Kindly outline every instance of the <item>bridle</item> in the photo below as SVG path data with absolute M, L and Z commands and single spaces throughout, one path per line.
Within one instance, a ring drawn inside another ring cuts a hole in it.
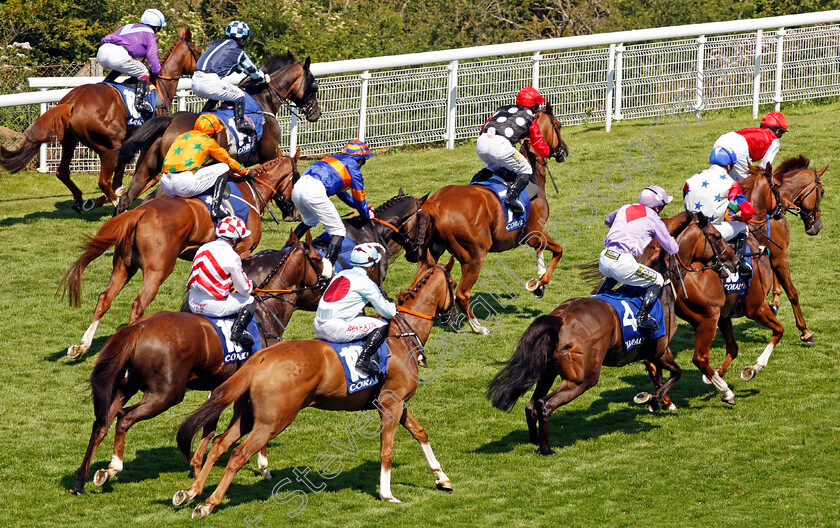
M 791 200 L 784 199 L 787 205 L 784 209 L 784 212 L 789 212 L 801 218 L 805 226 L 806 230 L 812 228 L 819 218 L 821 213 L 820 203 L 821 199 L 821 195 L 818 191 L 815 198 L 815 207 L 807 215 L 803 213 L 802 201 L 819 188 L 822 184 L 820 177 L 816 170 L 812 169 L 807 169 L 814 173 L 814 181 L 801 191 Z
M 259 202 L 259 206 L 263 209 L 268 209 L 268 201 L 273 200 L 282 210 L 292 204 L 291 200 L 282 196 L 299 176 L 296 165 L 292 159 L 286 155 L 282 157 L 288 159 L 292 164 L 292 172 L 288 175 L 280 179 L 273 185 L 257 176 L 269 172 L 261 166 L 253 170 L 255 176 L 252 181 L 245 179 L 252 190 L 253 194 Z M 271 193 L 266 200 L 262 196 L 256 189 L 256 184 L 261 185 L 271 190 Z M 282 158 L 277 158 L 278 162 Z M 285 181 L 285 185 L 280 187 Z
M 719 273 L 724 266 L 723 259 L 723 254 L 725 250 L 721 251 L 710 239 L 708 234 L 698 223 L 698 227 L 703 234 L 705 240 L 705 244 L 712 248 L 713 256 L 710 264 L 697 268 L 685 264 L 680 257 L 679 253 L 675 254 L 676 260 L 678 261 L 682 268 L 691 273 L 697 273 L 712 269 Z M 698 221 L 694 220 L 695 224 Z
M 419 355 L 423 355 L 424 347 L 416 332 L 403 314 L 413 316 L 425 320 L 432 321 L 437 317 L 443 317 L 436 313 L 432 315 L 423 314 L 397 305 L 397 313 L 393 319 L 397 324 L 400 333 L 390 336 L 396 338 L 411 337 L 417 345 L 416 349 Z M 449 310 L 456 305 L 455 289 L 452 283 L 451 278 L 446 268 L 439 264 L 436 264 L 429 269 L 433 272 L 435 268 L 442 270 L 447 286 L 448 300 L 451 304 Z
M 286 106 L 291 113 L 295 115 L 298 119 L 306 119 L 299 114 L 301 113 L 305 116 L 309 116 L 314 109 L 314 106 L 317 102 L 318 80 L 313 78 L 307 90 L 307 74 L 311 74 L 308 69 L 303 69 L 303 79 L 297 91 L 304 90 L 303 94 L 299 96 L 297 93 L 291 94 L 287 94 L 287 97 L 282 96 L 270 83 L 267 85 L 270 94 L 279 101 L 280 104 Z M 277 71 L 276 76 L 293 66 L 299 65 L 303 68 L 302 63 L 293 63 Z M 295 104 L 293 107 L 286 99 L 290 97 Z

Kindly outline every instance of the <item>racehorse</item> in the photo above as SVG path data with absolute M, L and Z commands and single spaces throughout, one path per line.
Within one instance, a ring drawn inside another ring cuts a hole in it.
M 773 296 L 770 306 L 774 313 L 778 311 L 781 289 L 784 288 L 792 307 L 801 341 L 808 343 L 814 343 L 813 336 L 805 321 L 799 301 L 798 293 L 792 282 L 787 250 L 790 242 L 790 229 L 784 215 L 788 212 L 800 216 L 805 228 L 806 235 L 816 236 L 822 228 L 820 204 L 823 193 L 821 177 L 828 167 L 817 170 L 809 168 L 810 160 L 802 155 L 786 160 L 773 171 L 769 167 L 764 171 L 759 170 L 755 178 L 747 178 L 742 184 L 745 194 L 751 202 L 766 210 L 769 217 L 754 218 L 751 222 L 750 231 L 769 250 L 770 262 L 774 272 Z M 759 176 L 768 180 L 770 186 L 755 186 L 754 182 Z
M 127 125 L 129 115 L 121 95 L 112 87 L 104 83 L 85 84 L 73 89 L 55 106 L 36 119 L 23 143 L 15 151 L 0 147 L 1 165 L 12 173 L 22 170 L 38 152 L 41 144 L 56 140 L 61 143 L 62 153 L 56 176 L 71 191 L 74 201 L 72 207 L 80 213 L 102 205 L 108 200 L 116 204 L 118 197 L 113 188 L 121 188 L 125 163 L 118 161 L 118 151 L 123 143 L 135 130 Z M 192 74 L 202 51 L 192 42 L 190 29 L 185 27 L 180 30 L 178 38 L 161 61 L 161 72 L 154 81 L 163 102 L 157 109 L 158 114 L 168 115 L 180 76 Z M 76 146 L 80 142 L 94 151 L 100 157 L 100 170 L 99 187 L 104 194 L 101 198 L 83 201 L 82 192 L 70 179 L 70 166 Z
M 534 168 L 534 178 L 540 189 L 532 203 L 526 226 L 521 230 L 505 232 L 505 216 L 498 198 L 492 190 L 478 185 L 448 185 L 433 193 L 423 205 L 426 229 L 420 232 L 417 242 L 420 249 L 418 273 L 437 262 L 444 251 L 448 250 L 461 264 L 462 275 L 458 285 L 457 300 L 473 331 L 482 334 L 489 334 L 487 328 L 480 324 L 469 304 L 471 289 L 477 280 L 487 252 L 507 251 L 524 242 L 537 251 L 539 279 L 529 281 L 527 288 L 541 297 L 562 254 L 562 247 L 543 229 L 550 210 L 545 193 L 545 179 L 548 163 L 525 142 L 521 150 Z M 537 111 L 536 118 L 552 156 L 559 162 L 565 161 L 569 151 L 561 136 L 561 125 L 553 113 L 551 105 L 547 104 L 544 111 Z M 551 250 L 553 256 L 547 268 L 544 264 L 543 249 Z
M 676 408 L 666 394 L 681 376 L 681 370 L 674 360 L 668 344 L 676 329 L 672 289 L 664 288 L 662 302 L 667 330 L 664 336 L 650 340 L 628 351 L 622 336 L 622 327 L 625 323 L 611 306 L 604 301 L 593 297 L 580 297 L 567 300 L 549 314 L 536 318 L 522 336 L 512 357 L 490 383 L 487 394 L 494 407 L 509 411 L 520 396 L 536 383 L 533 395 L 525 410 L 531 442 L 538 445 L 540 454 L 547 455 L 554 453 L 549 444 L 547 422 L 554 409 L 575 399 L 598 382 L 602 366 L 623 366 L 633 361 L 644 360 L 656 391 L 649 400 L 649 409 L 655 412 L 663 406 L 667 409 Z M 726 265 L 734 269 L 736 262 L 733 252 L 706 218 L 689 213 L 677 222 L 670 222 L 669 230 L 679 243 L 679 260 L 684 263 L 706 263 L 714 267 Z M 671 267 L 660 248 L 659 256 L 650 266 L 664 274 Z M 558 388 L 548 394 L 558 374 L 562 380 Z M 669 380 L 663 383 L 663 369 L 670 372 Z
M 106 343 L 94 366 L 90 380 L 93 397 L 95 419 L 88 447 L 82 463 L 75 476 L 76 480 L 72 493 L 81 495 L 96 450 L 116 417 L 114 453 L 109 467 L 96 472 L 93 482 L 100 487 L 123 469 L 123 456 L 127 431 L 136 422 L 153 418 L 182 401 L 187 389 L 213 390 L 236 371 L 238 364 L 224 364 L 223 350 L 214 325 L 207 318 L 187 312 L 155 312 L 119 329 Z M 321 256 L 311 248 L 311 236 L 301 243 L 291 234 L 289 246 L 283 251 L 263 251 L 244 260 L 243 266 L 251 279 L 263 289 L 301 293 L 318 288 L 321 269 Z M 216 422 L 207 424 L 202 440 L 203 447 L 197 450 L 191 464 L 196 474 L 200 470 L 207 444 L 215 431 Z M 269 317 L 262 317 L 260 328 L 264 344 L 267 335 L 282 335 L 284 327 Z M 257 463 L 263 475 L 270 478 L 264 449 Z M 125 407 L 133 395 L 141 390 L 144 394 L 138 403 Z M 294 307 L 299 295 L 285 300 Z
M 265 118 L 263 134 L 255 149 L 244 155 L 234 157 L 246 166 L 256 163 L 264 163 L 279 156 L 278 146 L 282 138 L 282 131 L 275 115 L 287 99 L 291 99 L 309 122 L 317 121 L 321 113 L 317 97 L 318 83 L 309 69 L 310 61 L 308 56 L 304 63 L 296 62 L 290 51 L 285 55 L 272 56 L 267 61 L 264 69 L 270 74 L 271 80 L 269 84 L 259 83 L 249 78 L 241 87 L 252 96 L 259 105 Z M 140 150 L 135 173 L 131 183 L 115 208 L 115 215 L 127 210 L 135 198 L 156 183 L 162 169 L 163 160 L 176 136 L 192 130 L 199 113 L 182 111 L 170 116 L 158 117 L 143 125 L 132 138 L 123 144 L 119 155 L 121 160 L 130 160 Z M 229 149 L 227 134 L 217 134 L 216 140 L 224 148 Z
M 82 247 L 83 255 L 66 271 L 58 286 L 68 291 L 71 306 L 80 307 L 82 275 L 87 265 L 114 246 L 113 270 L 107 287 L 99 296 L 91 324 L 85 333 L 80 344 L 69 346 L 68 353 L 69 358 L 77 358 L 89 348 L 100 320 L 110 307 L 113 300 L 138 270 L 143 269 L 143 283 L 132 305 L 129 324 L 139 319 L 156 295 L 160 286 L 173 270 L 178 258 L 190 261 L 198 247 L 215 239 L 214 225 L 207 207 L 199 198 L 173 198 L 165 197 L 146 202 L 129 213 L 109 219 Z M 260 215 L 270 199 L 274 199 L 281 208 L 290 209 L 293 180 L 297 174 L 296 163 L 300 152 L 293 158 L 279 157 L 252 170 L 256 176 L 254 181 L 240 179 L 237 185 L 252 211 L 246 224 L 251 234 L 238 242 L 234 248 L 243 258 L 251 254 L 261 239 L 262 221 Z
M 216 461 L 243 435 L 251 433 L 233 452 L 218 486 L 203 506 L 193 509 L 193 518 L 205 517 L 220 503 L 235 474 L 250 457 L 286 428 L 303 408 L 313 407 L 331 410 L 359 411 L 370 407 L 370 401 L 380 412 L 380 498 L 390 502 L 399 502 L 391 492 L 390 479 L 393 445 L 397 423 L 402 424 L 420 444 L 439 489 L 451 491 L 451 483 L 432 452 L 426 432 L 404 405 L 418 388 L 418 348 L 427 340 L 433 325 L 433 317 L 438 314 L 450 315 L 455 305 L 454 282 L 448 273 L 455 260 L 451 259 L 447 267 L 436 265 L 415 278 L 410 289 L 397 295 L 399 313 L 390 323 L 388 374 L 380 384 L 349 394 L 342 365 L 337 355 L 326 342 L 315 340 L 286 341 L 262 350 L 250 358 L 237 373 L 213 391 L 209 399 L 180 425 L 177 436 L 179 450 L 189 459 L 192 441 L 198 430 L 218 419 L 225 408 L 234 403 L 234 414 L 228 430 L 214 439 L 206 462 L 189 488 L 175 493 L 172 501 L 177 507 L 199 495 Z

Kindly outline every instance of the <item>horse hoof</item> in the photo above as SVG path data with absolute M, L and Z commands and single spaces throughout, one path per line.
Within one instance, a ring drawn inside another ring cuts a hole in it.
M 524 287 L 527 291 L 532 292 L 536 291 L 540 285 L 539 280 L 535 278 L 530 280 L 526 282 Z
M 748 366 L 743 368 L 740 374 L 741 379 L 745 381 L 749 381 L 753 379 L 757 374 L 758 370 L 752 366 Z
M 652 397 L 653 396 L 649 393 L 645 392 L 640 392 L 635 395 L 633 399 L 634 403 L 639 404 L 643 404 L 649 402 Z
M 661 408 L 661 404 L 658 402 L 654 400 L 648 405 L 648 411 L 652 413 L 656 413 L 660 412 Z
M 191 515 L 192 519 L 200 519 L 206 517 L 210 512 L 210 505 L 204 505 L 202 506 L 196 506 L 193 511 Z
M 554 449 L 553 451 L 550 447 L 545 450 L 544 450 L 541 448 L 539 452 L 541 454 L 539 455 L 547 456 L 555 454 L 555 453 Z
M 270 480 L 272 479 L 272 475 L 269 470 L 269 469 L 265 468 L 267 469 L 261 470 L 262 477 L 263 476 L 265 479 Z
M 770 308 L 774 315 L 777 315 L 779 309 L 779 305 L 770 305 Z
M 118 189 L 114 190 L 114 193 L 117 197 L 121 197 L 125 193 L 127 189 L 123 186 L 120 186 Z
M 84 352 L 84 348 L 80 345 L 73 345 L 67 348 L 67 355 L 69 359 L 77 359 L 82 356 Z
M 814 344 L 815 342 L 813 335 L 809 332 L 804 332 L 800 335 L 800 339 L 803 343 L 810 344 Z
M 732 390 L 728 390 L 720 397 L 723 402 L 734 406 L 735 404 L 735 398 L 734 394 Z
M 385 496 L 381 497 L 381 500 L 385 502 L 396 503 L 401 503 L 401 501 L 392 496 Z
M 707 385 L 711 385 L 712 384 L 711 382 L 705 374 L 703 374 L 701 379 L 703 383 Z
M 436 485 L 437 489 L 442 491 L 449 492 L 453 492 L 453 488 L 450 481 L 443 481 L 441 482 L 437 482 Z
M 676 405 L 672 402 L 667 406 L 663 408 L 665 409 L 663 410 L 673 411 L 677 409 Z
M 93 484 L 99 487 L 103 486 L 109 479 L 110 481 L 111 476 L 107 469 L 99 469 L 95 474 L 93 480 Z
M 179 490 L 174 494 L 172 498 L 172 502 L 174 506 L 181 506 L 186 503 L 190 501 L 193 497 L 189 490 Z
M 545 290 L 545 286 L 541 285 L 532 292 L 535 297 L 538 298 L 543 298 Z
M 82 495 L 84 492 L 83 488 L 75 488 L 71 490 L 68 490 L 71 495 L 78 496 Z
M 79 201 L 78 202 L 74 202 L 71 204 L 71 208 L 80 215 L 82 214 L 82 203 L 83 202 Z
M 83 212 L 88 212 L 94 209 L 96 205 L 96 201 L 93 199 L 87 199 L 81 204 L 81 208 Z
M 418 365 L 421 367 L 427 368 L 428 366 L 427 359 L 425 355 L 421 352 L 422 353 L 418 353 L 418 359 L 417 357 Z

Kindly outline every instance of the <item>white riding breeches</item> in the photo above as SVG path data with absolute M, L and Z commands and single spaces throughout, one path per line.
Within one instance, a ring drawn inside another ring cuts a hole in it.
M 292 201 L 301 214 L 303 223 L 311 227 L 316 226 L 319 222 L 323 224 L 327 232 L 332 236 L 346 236 L 346 229 L 334 204 L 330 201 L 324 184 L 320 181 L 307 174 L 303 174 L 294 185 L 291 194 Z
M 101 45 L 97 53 L 97 60 L 104 68 L 114 70 L 130 76 L 138 78 L 151 75 L 148 68 L 140 61 L 131 57 L 126 49 L 116 44 L 107 43 Z
M 249 294 L 244 295 L 237 292 L 232 292 L 224 299 L 217 299 L 210 294 L 199 288 L 190 289 L 189 302 L 190 309 L 193 313 L 215 317 L 223 317 L 235 314 L 243 307 L 254 302 L 254 298 Z
M 348 321 L 337 318 L 323 320 L 316 318 L 313 323 L 316 337 L 326 340 L 336 342 L 348 342 L 358 340 L 362 338 L 374 330 L 387 324 L 387 320 L 365 316 L 360 316 Z
M 185 171 L 177 173 L 164 173 L 161 177 L 160 185 L 167 195 L 173 197 L 190 197 L 198 195 L 210 189 L 218 178 L 227 173 L 230 169 L 227 164 L 221 163 L 205 166 L 193 173 L 192 171 Z
M 646 288 L 656 284 L 660 286 L 664 285 L 664 279 L 661 274 L 651 268 L 638 263 L 632 255 L 628 253 L 621 253 L 614 250 L 605 249 L 600 253 L 599 264 L 599 271 L 606 277 L 611 278 L 623 284 L 644 287 Z
M 502 167 L 506 168 L 517 174 L 532 174 L 532 168 L 524 156 L 518 151 L 514 147 L 507 139 L 500 135 L 484 133 L 478 137 L 476 145 L 476 153 L 481 160 L 485 163 L 487 169 L 495 171 Z
M 192 89 L 195 94 L 200 97 L 212 100 L 223 101 L 235 101 L 245 98 L 245 92 L 236 86 L 219 77 L 217 73 L 196 71 L 193 75 L 192 80 Z
M 713 224 L 713 225 L 727 242 L 731 240 L 740 233 L 746 232 L 747 226 L 745 222 L 739 221 L 724 221 L 724 222 Z
M 745 137 L 735 132 L 729 132 L 719 137 L 712 147 L 724 147 L 733 151 L 737 157 L 737 162 L 730 171 L 729 174 L 735 181 L 739 183 L 749 176 L 749 168 L 751 161 L 748 144 Z

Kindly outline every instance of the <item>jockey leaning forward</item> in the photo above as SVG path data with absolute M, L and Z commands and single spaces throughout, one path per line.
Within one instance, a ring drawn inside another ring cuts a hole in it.
M 737 161 L 729 172 L 733 180 L 740 182 L 750 174 L 748 168 L 751 162 L 759 161 L 759 167 L 763 168 L 772 164 L 776 155 L 780 149 L 780 138 L 788 131 L 785 117 L 780 112 L 770 112 L 763 117 L 758 128 L 754 127 L 747 128 L 734 132 L 729 132 L 723 135 L 714 143 L 714 147 L 723 147 L 733 152 L 737 156 Z

